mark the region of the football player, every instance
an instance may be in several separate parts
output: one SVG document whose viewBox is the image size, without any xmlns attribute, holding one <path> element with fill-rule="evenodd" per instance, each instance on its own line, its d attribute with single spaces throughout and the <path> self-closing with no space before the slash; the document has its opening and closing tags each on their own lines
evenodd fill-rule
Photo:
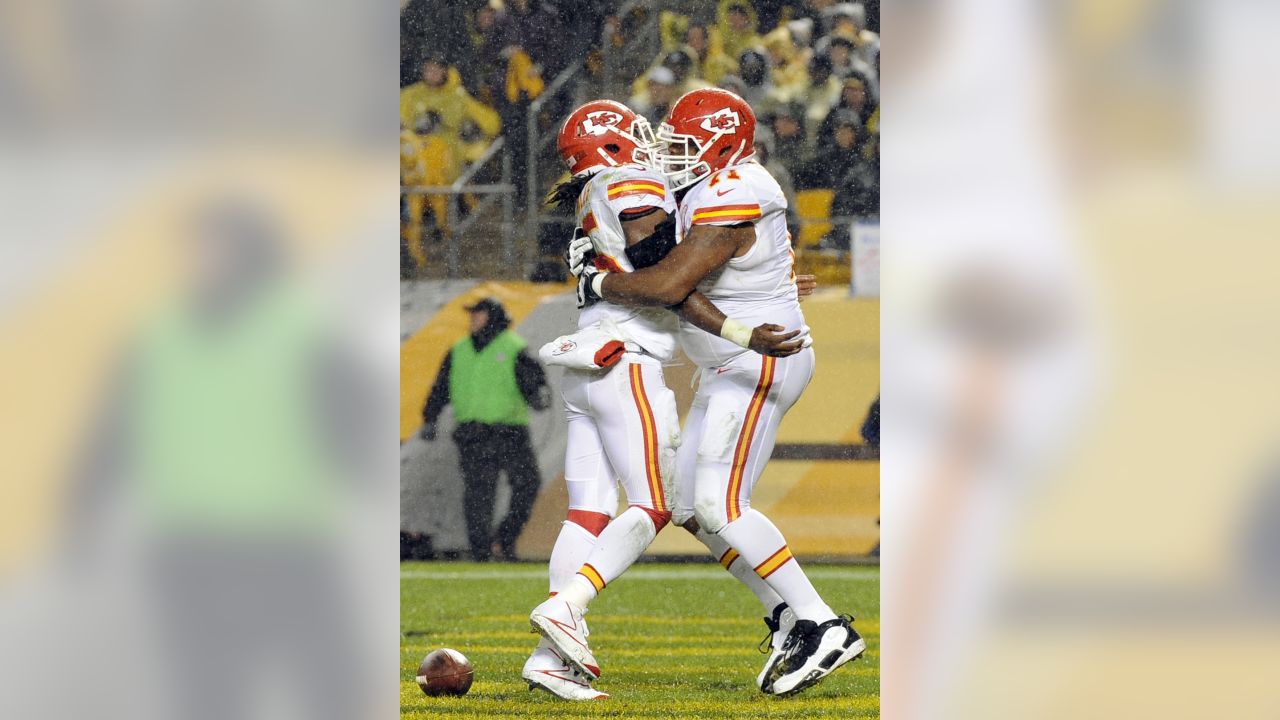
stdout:
<svg viewBox="0 0 1280 720">
<path fill-rule="evenodd" d="M 562 387 L 568 418 L 565 475 L 570 507 L 552 552 L 549 569 L 551 598 L 533 610 L 529 621 L 544 636 L 521 672 L 529 684 L 566 699 L 581 700 L 607 697 L 590 686 L 601 671 L 589 648 L 583 614 L 590 599 L 638 558 L 672 515 L 676 450 L 681 441 L 674 393 L 665 385 L 662 366 L 674 356 L 680 321 L 664 307 L 634 308 L 603 302 L 584 302 L 580 295 L 579 333 L 550 342 L 542 353 L 545 361 L 566 366 Z M 551 201 L 574 207 L 581 241 L 566 259 L 576 275 L 587 265 L 621 274 L 648 267 L 675 246 L 675 202 L 662 177 L 650 168 L 654 138 L 648 122 L 620 103 L 594 100 L 570 113 L 558 138 L 558 150 L 573 176 L 553 192 Z M 765 323 L 740 334 L 743 349 L 783 357 L 799 352 L 807 341 L 799 329 L 784 333 L 782 327 Z M 668 306 L 692 327 L 719 333 L 728 319 L 698 292 Z M 740 572 L 739 576 L 769 604 L 782 601 L 753 573 Z M 717 558 L 731 552 L 723 540 L 707 535 L 708 547 Z M 614 520 L 619 480 L 625 490 L 629 507 Z"/>
<path fill-rule="evenodd" d="M 676 474 L 683 479 L 673 513 L 676 524 L 695 524 L 700 537 L 710 533 L 733 548 L 733 560 L 753 569 L 784 601 L 766 621 L 773 633 L 773 650 L 758 679 L 763 692 L 787 696 L 809 687 L 865 651 L 865 643 L 851 625 L 852 616 L 839 616 L 823 601 L 791 553 L 782 534 L 765 515 L 750 507 L 751 494 L 772 452 L 780 420 L 801 395 L 814 372 L 815 356 L 810 346 L 784 357 L 747 353 L 745 339 L 754 324 L 767 317 L 794 328 L 804 328 L 793 272 L 794 255 L 786 225 L 786 200 L 777 182 L 753 157 L 755 117 L 748 103 L 732 92 L 713 88 L 692 91 L 679 98 L 658 131 L 658 164 L 671 189 L 680 193 L 677 230 L 680 242 L 653 266 L 624 273 L 601 267 L 584 267 L 579 279 L 580 295 L 588 301 L 601 298 L 612 304 L 642 307 L 679 305 L 698 291 L 731 316 L 715 334 L 702 331 L 686 320 L 681 323 L 682 348 L 700 368 L 698 391 L 685 425 Z"/>
</svg>

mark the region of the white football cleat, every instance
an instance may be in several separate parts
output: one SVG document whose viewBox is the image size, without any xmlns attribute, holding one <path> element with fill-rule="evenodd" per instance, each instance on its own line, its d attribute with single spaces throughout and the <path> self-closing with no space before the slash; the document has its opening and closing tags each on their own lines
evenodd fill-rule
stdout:
<svg viewBox="0 0 1280 720">
<path fill-rule="evenodd" d="M 772 689 L 767 683 L 772 671 L 783 656 L 783 646 L 797 620 L 795 613 L 784 602 L 775 608 L 772 617 L 763 618 L 771 634 L 766 640 L 771 648 L 768 659 L 757 678 L 757 686 L 762 692 L 771 693 Z M 761 646 L 762 651 L 766 644 L 762 641 Z"/>
<path fill-rule="evenodd" d="M 818 624 L 812 621 L 802 619 L 798 620 L 784 643 L 783 657 L 771 673 L 770 687 L 773 694 L 780 696 L 792 695 L 815 685 L 840 666 L 862 655 L 866 648 L 865 642 L 851 626 L 852 617 L 846 615 Z"/>
<path fill-rule="evenodd" d="M 553 597 L 534 608 L 530 616 L 531 626 L 546 638 L 559 654 L 579 671 L 593 681 L 599 678 L 601 673 L 599 666 L 586 641 L 587 632 L 583 616 L 586 609 L 560 599 Z"/>
<path fill-rule="evenodd" d="M 576 701 L 606 699 L 610 696 L 591 687 L 589 679 L 558 655 L 548 641 L 543 638 L 525 664 L 522 671 L 522 678 L 527 681 L 531 689 L 540 689 L 565 700 Z"/>
</svg>

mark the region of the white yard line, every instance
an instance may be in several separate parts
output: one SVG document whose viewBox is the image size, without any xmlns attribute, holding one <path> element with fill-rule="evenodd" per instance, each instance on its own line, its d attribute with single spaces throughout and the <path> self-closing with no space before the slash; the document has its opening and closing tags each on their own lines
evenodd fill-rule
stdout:
<svg viewBox="0 0 1280 720">
<path fill-rule="evenodd" d="M 530 567 L 526 568 L 507 568 L 468 572 L 441 570 L 405 570 L 401 572 L 401 580 L 499 580 L 544 578 L 548 575 L 545 568 Z M 630 569 L 619 579 L 658 581 L 690 579 L 705 580 L 710 579 L 733 580 L 733 576 L 720 568 L 691 566 L 688 570 L 677 570 L 637 567 Z M 863 567 L 814 566 L 805 569 L 807 576 L 816 579 L 833 579 L 863 582 L 874 582 L 879 580 L 879 570 Z"/>
</svg>

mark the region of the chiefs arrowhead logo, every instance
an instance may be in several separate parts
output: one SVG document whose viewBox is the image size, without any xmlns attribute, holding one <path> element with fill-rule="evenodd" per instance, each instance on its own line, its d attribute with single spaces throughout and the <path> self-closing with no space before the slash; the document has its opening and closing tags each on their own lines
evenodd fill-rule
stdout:
<svg viewBox="0 0 1280 720">
<path fill-rule="evenodd" d="M 564 340 L 552 353 L 553 356 L 558 356 L 574 350 L 577 346 L 575 342 L 571 340 Z"/>
<path fill-rule="evenodd" d="M 739 114 L 728 108 L 725 108 L 705 117 L 700 125 L 703 130 L 728 134 L 735 134 L 737 127 L 741 125 L 741 120 Z"/>
<path fill-rule="evenodd" d="M 607 110 L 600 110 L 588 113 L 581 126 L 583 132 L 590 135 L 599 136 L 605 135 L 609 128 L 617 126 L 623 119 L 619 113 Z"/>
</svg>

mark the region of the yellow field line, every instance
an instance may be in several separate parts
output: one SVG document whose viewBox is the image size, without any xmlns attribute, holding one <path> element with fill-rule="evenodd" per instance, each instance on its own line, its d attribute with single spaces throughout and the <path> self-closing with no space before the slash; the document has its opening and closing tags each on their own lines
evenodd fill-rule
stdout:
<svg viewBox="0 0 1280 720">
<path fill-rule="evenodd" d="M 720 618 L 689 616 L 657 616 L 627 615 L 616 617 L 593 617 L 590 623 L 592 627 L 611 628 L 635 624 L 668 625 L 680 625 L 703 624 L 748 627 L 755 628 L 760 625 L 759 619 L 735 618 Z M 513 615 L 479 616 L 471 619 L 472 623 L 489 621 L 527 625 L 528 615 Z M 856 619 L 853 624 L 862 635 L 879 633 L 880 623 L 878 619 Z"/>
<path fill-rule="evenodd" d="M 879 695 L 863 695 L 831 697 L 804 696 L 804 709 L 812 711 L 829 710 L 876 710 L 879 706 Z M 469 706 L 474 706 L 478 713 L 485 707 L 492 706 L 498 709 L 507 709 L 512 699 L 505 697 L 488 697 L 469 696 L 464 699 L 440 698 L 425 698 L 414 681 L 401 681 L 402 696 L 408 695 L 432 704 L 438 703 L 449 704 L 465 702 Z M 682 699 L 679 703 L 679 717 L 687 717 L 689 713 L 711 713 L 715 716 L 723 716 L 725 712 L 735 710 L 734 703 L 723 701 L 694 701 Z M 522 687 L 521 683 L 510 683 L 477 681 L 472 692 L 493 688 L 497 689 Z M 626 684 L 625 689 L 634 690 L 663 688 L 668 686 L 660 683 L 642 684 Z M 555 704 L 546 706 L 546 716 L 562 717 L 565 705 Z M 648 717 L 638 708 L 627 708 L 628 716 Z M 653 717 L 673 717 L 669 712 L 655 707 Z M 611 698 L 611 705 L 618 701 Z"/>
<path fill-rule="evenodd" d="M 618 638 L 609 643 L 604 649 L 596 648 L 595 652 L 603 657 L 664 657 L 668 656 L 703 657 L 744 656 L 765 658 L 753 644 L 744 642 L 744 647 L 734 648 L 713 648 L 704 646 L 639 648 L 618 647 L 630 643 L 630 639 Z M 462 646 L 463 653 L 501 653 L 528 654 L 534 645 L 531 638 L 530 645 L 504 645 Z M 405 651 L 410 647 L 425 650 L 436 646 L 428 644 L 404 647 L 401 651 Z M 867 650 L 867 656 L 874 656 L 873 650 Z"/>
</svg>

